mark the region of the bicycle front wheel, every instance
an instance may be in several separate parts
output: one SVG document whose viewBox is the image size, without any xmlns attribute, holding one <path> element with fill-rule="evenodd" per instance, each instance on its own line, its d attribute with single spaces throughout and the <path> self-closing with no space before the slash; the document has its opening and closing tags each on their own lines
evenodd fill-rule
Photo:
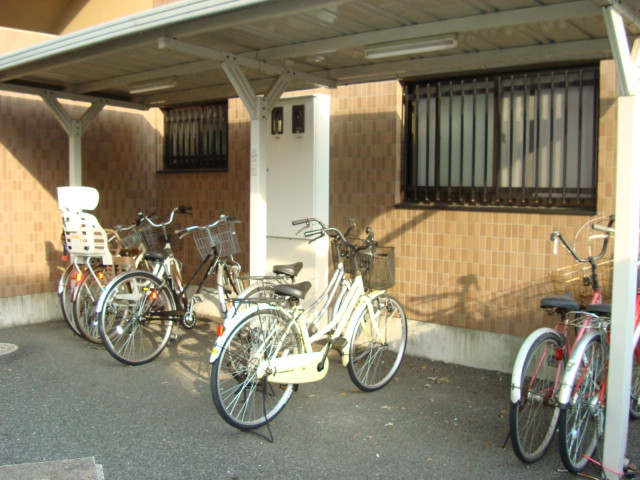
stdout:
<svg viewBox="0 0 640 480">
<path fill-rule="evenodd" d="M 354 384 L 360 389 L 368 392 L 377 390 L 385 386 L 395 374 L 401 364 L 406 347 L 407 339 L 407 322 L 405 313 L 399 301 L 390 295 L 383 294 L 373 300 L 374 312 L 375 317 L 371 318 L 369 309 L 365 309 L 359 317 L 350 342 L 349 360 L 347 366 L 350 377 Z"/>
<path fill-rule="evenodd" d="M 73 310 L 73 316 L 77 327 L 82 336 L 87 340 L 93 343 L 100 344 L 101 340 L 98 328 L 98 321 L 96 313 L 96 304 L 101 293 L 107 282 L 107 269 L 104 267 L 96 267 L 85 270 L 83 277 L 77 287 L 77 291 L 74 293 Z"/>
<path fill-rule="evenodd" d="M 531 345 L 522 366 L 522 371 L 513 373 L 520 373 L 521 384 L 514 387 L 520 388 L 520 402 L 510 403 L 510 436 L 513 449 L 517 457 L 525 463 L 532 463 L 538 461 L 544 454 L 552 441 L 558 421 L 559 411 L 557 404 L 557 396 L 561 378 L 564 371 L 563 346 L 561 337 L 557 334 L 546 332 L 540 335 Z"/>
<path fill-rule="evenodd" d="M 296 324 L 283 313 L 275 310 L 260 310 L 247 317 L 237 326 L 227 339 L 217 360 L 212 364 L 211 385 L 213 400 L 217 410 L 223 419 L 232 426 L 241 430 L 251 430 L 262 426 L 273 420 L 286 406 L 294 390 L 294 384 L 277 384 L 267 381 L 268 372 L 260 368 L 266 360 L 302 352 L 302 343 L 301 336 Z"/>
<path fill-rule="evenodd" d="M 117 360 L 128 365 L 138 365 L 146 363 L 157 357 L 165 347 L 170 337 L 173 325 L 173 319 L 168 312 L 175 311 L 176 307 L 172 293 L 162 280 L 148 272 L 132 271 L 120 275 L 110 283 L 104 293 L 98 320 L 100 336 L 107 351 Z"/>
<path fill-rule="evenodd" d="M 573 392 L 568 405 L 561 409 L 559 420 L 559 448 L 562 461 L 566 468 L 572 473 L 580 473 L 586 468 L 596 449 L 599 439 L 599 427 L 604 425 L 604 408 L 601 395 L 605 372 L 606 359 L 604 350 L 599 337 L 593 337 L 589 342 L 581 357 L 577 375 L 572 386 Z"/>
</svg>

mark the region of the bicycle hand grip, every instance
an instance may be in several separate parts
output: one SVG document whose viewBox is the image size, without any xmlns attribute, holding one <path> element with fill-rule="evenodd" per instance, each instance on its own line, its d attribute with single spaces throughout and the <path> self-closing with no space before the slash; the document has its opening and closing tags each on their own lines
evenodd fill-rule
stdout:
<svg viewBox="0 0 640 480">
<path fill-rule="evenodd" d="M 191 211 L 193 207 L 189 206 L 180 206 L 177 208 L 179 212 L 183 214 L 187 214 L 192 215 Z"/>
<path fill-rule="evenodd" d="M 591 227 L 595 230 L 611 234 L 615 233 L 615 228 L 610 227 L 598 224 L 595 224 Z"/>
<path fill-rule="evenodd" d="M 312 237 L 316 236 L 320 237 L 323 236 L 324 233 L 322 229 L 317 229 L 315 230 L 310 230 L 305 232 L 304 235 L 306 237 Z"/>
<path fill-rule="evenodd" d="M 310 219 L 308 218 L 304 219 L 301 219 L 292 221 L 292 225 L 296 225 L 305 224 L 310 225 Z"/>
</svg>

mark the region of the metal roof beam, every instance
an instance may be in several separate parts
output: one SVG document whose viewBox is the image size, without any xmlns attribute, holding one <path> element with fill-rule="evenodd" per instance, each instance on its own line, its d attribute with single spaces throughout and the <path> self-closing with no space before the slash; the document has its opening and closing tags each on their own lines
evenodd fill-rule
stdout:
<svg viewBox="0 0 640 480">
<path fill-rule="evenodd" d="M 631 58 L 630 50 L 622 17 L 618 10 L 610 6 L 602 8 L 611 48 L 616 65 L 618 89 L 619 95 L 624 96 L 632 95 L 637 93 L 637 77 L 635 65 Z"/>
<path fill-rule="evenodd" d="M 248 68 L 271 75 L 281 75 L 286 73 L 319 86 L 328 87 L 335 87 L 332 81 L 322 76 L 293 71 L 285 68 L 267 63 L 266 62 L 224 52 L 214 49 L 200 46 L 166 37 L 158 40 L 158 48 L 162 50 L 171 51 L 176 51 L 203 58 L 219 62 L 225 62 L 231 59 L 240 66 Z"/>
<path fill-rule="evenodd" d="M 360 47 L 375 43 L 406 40 L 420 37 L 442 35 L 504 27 L 530 24 L 539 22 L 587 17 L 600 14 L 600 9 L 590 0 L 580 0 L 575 2 L 511 10 L 407 26 L 378 31 L 349 35 L 261 50 L 255 54 L 255 58 L 262 60 L 267 60 L 333 52 L 344 49 Z M 246 56 L 254 55 L 247 53 Z"/>
<path fill-rule="evenodd" d="M 593 60 L 610 57 L 610 47 L 607 39 L 581 41 L 503 49 L 489 51 L 412 60 L 391 62 L 371 65 L 367 67 L 347 68 L 334 69 L 329 72 L 329 76 L 339 84 L 352 83 L 354 79 L 362 78 L 362 82 L 394 78 L 408 78 L 412 76 L 422 76 L 446 73 L 452 73 L 482 69 L 490 69 L 552 62 Z"/>
<path fill-rule="evenodd" d="M 10 83 L 4 83 L 0 82 L 0 90 L 24 94 L 40 96 L 50 93 L 57 98 L 74 101 L 91 103 L 102 102 L 106 105 L 139 110 L 148 110 L 150 106 L 140 103 L 92 96 L 54 90 L 49 88 L 41 88 Z"/>
</svg>

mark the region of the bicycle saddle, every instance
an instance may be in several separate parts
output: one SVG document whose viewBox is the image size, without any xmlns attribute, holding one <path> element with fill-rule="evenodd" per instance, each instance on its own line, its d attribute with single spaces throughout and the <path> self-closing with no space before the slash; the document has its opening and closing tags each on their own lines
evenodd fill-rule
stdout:
<svg viewBox="0 0 640 480">
<path fill-rule="evenodd" d="M 544 309 L 556 308 L 562 310 L 570 311 L 575 310 L 579 310 L 579 304 L 575 300 L 568 296 L 563 295 L 557 296 L 547 297 L 543 298 L 540 303 L 540 307 Z"/>
<path fill-rule="evenodd" d="M 301 283 L 293 284 L 281 284 L 274 286 L 274 291 L 277 295 L 288 296 L 293 297 L 299 299 L 304 299 L 309 290 L 312 286 L 310 282 L 306 281 Z"/>
<path fill-rule="evenodd" d="M 303 267 L 303 262 L 296 262 L 296 263 L 284 265 L 275 265 L 272 270 L 275 274 L 279 274 L 284 275 L 289 277 L 293 277 L 297 276 Z"/>
</svg>

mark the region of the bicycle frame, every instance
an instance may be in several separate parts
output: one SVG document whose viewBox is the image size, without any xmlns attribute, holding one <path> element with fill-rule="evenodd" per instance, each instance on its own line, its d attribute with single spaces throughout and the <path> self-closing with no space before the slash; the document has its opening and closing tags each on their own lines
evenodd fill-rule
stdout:
<svg viewBox="0 0 640 480">
<path fill-rule="evenodd" d="M 273 370 L 277 373 L 269 374 L 268 381 L 278 383 L 306 383 L 321 380 L 326 375 L 329 363 L 325 362 L 322 370 L 315 368 L 327 355 L 329 349 L 336 339 L 343 337 L 342 360 L 343 367 L 348 364 L 351 338 L 360 314 L 367 308 L 372 318 L 376 315 L 371 301 L 385 292 L 379 290 L 366 293 L 361 275 L 356 275 L 350 281 L 345 278 L 344 267 L 341 263 L 334 273 L 328 285 L 318 299 L 306 310 L 296 307 L 292 311 L 278 304 L 269 303 L 255 304 L 235 316 L 225 320 L 223 333 L 217 338 L 210 355 L 210 363 L 215 362 L 219 356 L 227 338 L 244 319 L 258 310 L 270 310 L 277 311 L 289 318 L 289 330 L 294 323 L 301 334 L 303 345 L 303 353 L 270 359 L 259 366 L 264 371 Z M 327 310 L 331 301 L 335 299 L 337 291 L 340 285 L 339 306 L 332 313 L 332 317 L 328 324 L 310 336 L 307 328 L 316 322 Z M 314 352 L 312 346 L 328 336 L 329 342 L 320 352 Z M 376 334 L 382 339 L 376 325 Z"/>
</svg>

